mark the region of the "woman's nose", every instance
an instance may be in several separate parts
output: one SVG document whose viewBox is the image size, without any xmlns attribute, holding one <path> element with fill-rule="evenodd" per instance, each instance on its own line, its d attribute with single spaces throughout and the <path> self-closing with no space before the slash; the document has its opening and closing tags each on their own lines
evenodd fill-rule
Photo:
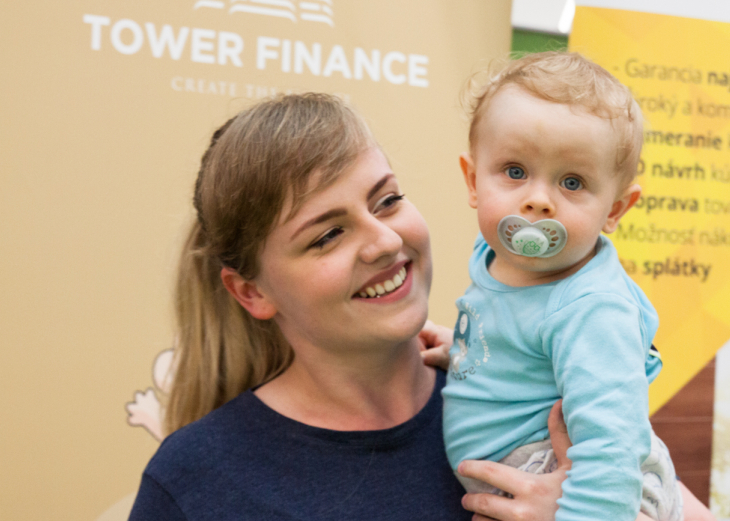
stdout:
<svg viewBox="0 0 730 521">
<path fill-rule="evenodd" d="M 555 213 L 555 205 L 547 187 L 537 186 L 530 187 L 530 189 L 522 204 L 521 210 L 523 214 L 533 215 L 538 218 L 551 218 Z"/>
<path fill-rule="evenodd" d="M 394 229 L 387 224 L 373 216 L 372 216 L 367 224 L 367 234 L 364 238 L 364 243 L 361 249 L 361 259 L 368 264 L 376 262 L 382 259 L 389 259 L 397 255 L 401 249 L 403 244 L 403 239 Z"/>
</svg>

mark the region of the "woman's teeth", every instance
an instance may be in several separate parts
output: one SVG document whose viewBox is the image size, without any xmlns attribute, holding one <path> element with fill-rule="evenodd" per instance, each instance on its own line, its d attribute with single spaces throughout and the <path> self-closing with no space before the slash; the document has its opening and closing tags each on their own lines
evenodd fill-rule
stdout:
<svg viewBox="0 0 730 521">
<path fill-rule="evenodd" d="M 359 292 L 359 296 L 363 298 L 377 298 L 393 291 L 402 285 L 406 278 L 407 271 L 405 267 L 402 267 L 401 269 L 392 279 L 376 284 L 372 287 L 367 287 L 362 291 Z"/>
</svg>

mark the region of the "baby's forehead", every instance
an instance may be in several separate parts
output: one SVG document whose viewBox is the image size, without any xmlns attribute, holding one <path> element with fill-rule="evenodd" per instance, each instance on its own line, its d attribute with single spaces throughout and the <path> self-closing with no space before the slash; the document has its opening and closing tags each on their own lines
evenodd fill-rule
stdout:
<svg viewBox="0 0 730 521">
<path fill-rule="evenodd" d="M 486 103 L 480 108 L 480 120 L 496 112 L 502 117 L 508 117 L 512 114 L 511 109 L 518 104 L 529 106 L 534 105 L 542 105 L 568 111 L 575 116 L 590 118 L 596 118 L 600 121 L 610 121 L 612 118 L 606 117 L 592 107 L 577 101 L 573 102 L 558 101 L 545 97 L 522 86 L 514 83 L 507 83 L 498 88 Z"/>
<path fill-rule="evenodd" d="M 524 137 L 530 135 L 536 138 L 554 138 L 565 133 L 586 146 L 597 140 L 608 141 L 620 140 L 621 131 L 616 124 L 616 118 L 605 117 L 588 107 L 578 103 L 566 103 L 550 100 L 534 94 L 519 86 L 508 85 L 502 88 L 484 105 L 472 130 L 472 145 L 505 134 Z M 581 130 L 576 134 L 576 128 Z"/>
</svg>

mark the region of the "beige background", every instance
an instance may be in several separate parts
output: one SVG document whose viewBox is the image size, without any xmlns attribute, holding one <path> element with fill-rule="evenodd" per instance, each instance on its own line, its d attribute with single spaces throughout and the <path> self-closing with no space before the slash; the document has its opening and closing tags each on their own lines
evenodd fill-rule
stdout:
<svg viewBox="0 0 730 521">
<path fill-rule="evenodd" d="M 0 129 L 0 285 L 3 294 L 0 303 L 0 410 L 4 411 L 0 428 L 0 520 L 94 519 L 136 489 L 142 469 L 158 445 L 145 430 L 127 426 L 124 404 L 152 384 L 152 364 L 157 353 L 171 345 L 170 293 L 176 254 L 184 225 L 191 217 L 191 189 L 200 156 L 214 128 L 266 91 L 311 89 L 343 93 L 364 113 L 390 156 L 407 194 L 424 214 L 431 227 L 435 259 L 432 318 L 450 325 L 454 319 L 453 302 L 468 284 L 466 263 L 477 228 L 475 216 L 467 206 L 456 156 L 465 146 L 466 128 L 458 102 L 458 93 L 468 73 L 495 56 L 506 56 L 510 39 L 510 1 L 448 0 L 332 0 L 334 25 L 239 13 L 210 8 L 193 9 L 195 1 L 40 1 L 9 6 L 0 20 L 0 113 L 3 123 Z M 334 44 L 342 45 L 350 61 L 355 47 L 429 56 L 427 88 L 378 82 L 280 72 L 272 63 L 264 72 L 255 67 L 255 48 L 258 35 L 321 43 L 325 59 Z M 201 28 L 235 32 L 244 40 L 243 67 L 192 62 L 189 37 L 180 60 L 152 57 L 146 34 L 139 53 L 121 54 L 110 41 L 111 26 L 102 27 L 100 50 L 91 50 L 92 26 L 83 22 L 84 13 L 109 17 L 112 25 L 125 17 L 143 25 Z M 171 86 L 174 77 L 236 84 L 236 96 L 179 92 Z M 128 30 L 120 35 L 127 45 L 133 36 Z"/>
</svg>

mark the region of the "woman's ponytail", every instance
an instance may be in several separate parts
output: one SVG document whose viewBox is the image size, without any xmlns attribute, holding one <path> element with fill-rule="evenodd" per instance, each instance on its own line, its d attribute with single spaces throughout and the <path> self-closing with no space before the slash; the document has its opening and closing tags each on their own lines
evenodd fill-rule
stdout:
<svg viewBox="0 0 730 521">
<path fill-rule="evenodd" d="M 165 428 L 168 433 L 196 420 L 249 388 L 259 385 L 272 378 L 288 366 L 292 358 L 291 350 L 273 321 L 260 321 L 250 316 L 224 288 L 220 276 L 221 262 L 207 253 L 205 233 L 197 220 L 191 228 L 180 257 L 176 289 L 175 308 L 178 334 L 175 349 L 175 372 L 171 390 L 165 411 Z"/>
</svg>

